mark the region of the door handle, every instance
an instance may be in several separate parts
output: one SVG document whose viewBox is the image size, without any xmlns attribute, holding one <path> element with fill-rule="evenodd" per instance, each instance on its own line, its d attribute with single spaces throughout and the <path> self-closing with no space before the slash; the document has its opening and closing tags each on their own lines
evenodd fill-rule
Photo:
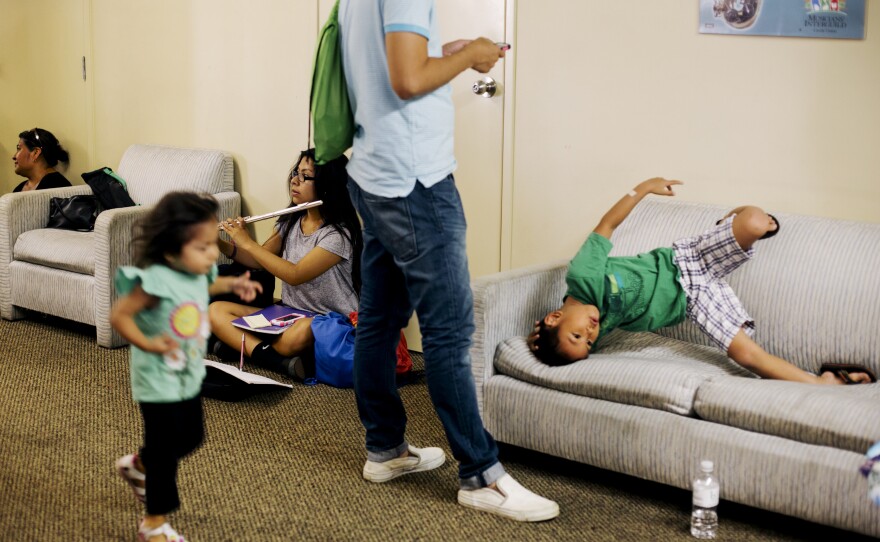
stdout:
<svg viewBox="0 0 880 542">
<path fill-rule="evenodd" d="M 472 89 L 474 94 L 486 98 L 492 98 L 495 94 L 497 90 L 497 84 L 495 80 L 487 76 L 473 83 Z"/>
</svg>

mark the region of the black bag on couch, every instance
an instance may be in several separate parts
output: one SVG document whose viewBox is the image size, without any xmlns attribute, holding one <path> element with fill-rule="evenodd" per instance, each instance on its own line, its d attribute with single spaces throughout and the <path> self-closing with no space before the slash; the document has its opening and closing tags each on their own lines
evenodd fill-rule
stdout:
<svg viewBox="0 0 880 542">
<path fill-rule="evenodd" d="M 94 171 L 83 173 L 81 175 L 86 184 L 90 186 L 100 205 L 102 211 L 115 208 L 135 206 L 136 204 L 129 195 L 125 181 L 108 167 L 105 167 Z"/>
<path fill-rule="evenodd" d="M 53 197 L 50 200 L 49 218 L 46 228 L 52 228 L 65 229 L 86 232 L 93 230 L 98 211 L 96 197 L 92 195 L 76 195 L 67 198 Z"/>
</svg>

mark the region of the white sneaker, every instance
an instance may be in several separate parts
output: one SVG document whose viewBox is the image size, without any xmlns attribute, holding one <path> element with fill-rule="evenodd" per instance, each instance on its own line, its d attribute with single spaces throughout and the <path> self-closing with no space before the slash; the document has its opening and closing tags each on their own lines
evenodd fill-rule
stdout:
<svg viewBox="0 0 880 542">
<path fill-rule="evenodd" d="M 409 455 L 405 457 L 392 459 L 384 462 L 367 461 L 363 469 L 363 477 L 367 480 L 374 482 L 384 482 L 405 474 L 423 471 L 431 470 L 445 464 L 445 454 L 442 449 L 435 447 L 419 448 L 409 445 L 408 449 Z"/>
<path fill-rule="evenodd" d="M 504 475 L 496 481 L 496 490 L 488 487 L 475 490 L 458 490 L 458 502 L 467 507 L 492 513 L 519 521 L 531 522 L 548 520 L 559 516 L 559 508 L 557 503 L 542 497 L 526 489 L 508 474 Z"/>
</svg>

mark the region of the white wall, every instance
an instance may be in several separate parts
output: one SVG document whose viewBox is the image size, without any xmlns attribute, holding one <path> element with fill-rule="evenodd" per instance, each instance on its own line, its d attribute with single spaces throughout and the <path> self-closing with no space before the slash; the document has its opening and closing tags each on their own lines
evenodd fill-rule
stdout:
<svg viewBox="0 0 880 542">
<path fill-rule="evenodd" d="M 581 2 L 546 0 L 516 2 L 516 25 L 512 33 L 515 80 L 507 85 L 514 124 L 512 171 L 508 168 L 510 200 L 502 202 L 506 229 L 503 268 L 570 256 L 604 211 L 639 180 L 656 175 L 683 179 L 680 198 L 729 205 L 755 203 L 773 210 L 880 222 L 880 70 L 880 17 L 868 7 L 865 41 L 699 35 L 697 2 Z M 0 0 L 0 157 L 11 157 L 18 132 L 36 125 L 53 130 L 72 153 L 71 180 L 78 182 L 79 172 L 105 165 L 116 166 L 125 147 L 134 142 L 222 148 L 235 154 L 237 187 L 243 195 L 246 214 L 270 211 L 286 205 L 284 174 L 306 140 L 308 90 L 315 37 L 332 0 L 151 0 L 43 0 L 35 2 Z M 10 190 L 17 181 L 8 160 L 0 169 L 0 189 Z M 90 80 L 83 85 L 80 75 L 80 57 L 89 56 Z M 259 223 L 256 236 L 264 239 L 270 224 Z M 473 248 L 497 252 L 497 245 Z"/>
<path fill-rule="evenodd" d="M 89 153 L 86 132 L 87 116 L 86 112 L 87 86 L 81 75 L 81 59 L 86 54 L 87 40 L 84 30 L 84 0 L 44 0 L 33 2 L 24 2 L 17 0 L 0 0 L 0 194 L 10 191 L 24 179 L 14 174 L 12 160 L 19 133 L 37 127 L 50 130 L 70 153 L 70 167 L 59 164 L 58 168 L 71 182 L 82 184 L 80 173 L 94 169 L 88 167 Z"/>
<path fill-rule="evenodd" d="M 317 3 L 313 0 L 262 0 L 248 3 L 235 0 L 163 0 L 144 2 L 109 0 L 92 0 L 92 27 L 95 75 L 96 163 L 115 164 L 130 143 L 151 143 L 224 149 L 233 153 L 236 167 L 236 189 L 242 193 L 245 214 L 258 214 L 285 207 L 288 203 L 286 176 L 290 166 L 307 143 L 308 95 L 310 87 L 313 49 L 317 33 Z M 266 238 L 272 225 L 265 221 L 256 225 L 259 240 Z"/>
<path fill-rule="evenodd" d="M 581 2 L 546 0 L 517 2 L 516 45 L 516 96 L 511 267 L 571 256 L 605 210 L 639 181 L 656 175 L 677 178 L 688 183 L 678 191 L 682 199 L 732 206 L 753 202 L 770 210 L 878 222 L 880 217 L 880 16 L 868 6 L 866 40 L 846 40 L 704 35 L 698 34 L 698 1 L 662 0 L 651 2 Z"/>
</svg>

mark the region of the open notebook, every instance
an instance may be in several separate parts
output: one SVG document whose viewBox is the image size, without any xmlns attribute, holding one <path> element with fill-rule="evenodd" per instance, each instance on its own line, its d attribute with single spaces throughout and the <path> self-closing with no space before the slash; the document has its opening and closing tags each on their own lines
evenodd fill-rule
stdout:
<svg viewBox="0 0 880 542">
<path fill-rule="evenodd" d="M 281 388 L 292 389 L 293 385 L 280 382 L 264 376 L 239 370 L 235 367 L 227 364 L 205 359 L 204 363 L 207 371 L 202 390 L 203 396 L 227 401 L 237 401 L 263 391 L 272 391 Z"/>
</svg>

